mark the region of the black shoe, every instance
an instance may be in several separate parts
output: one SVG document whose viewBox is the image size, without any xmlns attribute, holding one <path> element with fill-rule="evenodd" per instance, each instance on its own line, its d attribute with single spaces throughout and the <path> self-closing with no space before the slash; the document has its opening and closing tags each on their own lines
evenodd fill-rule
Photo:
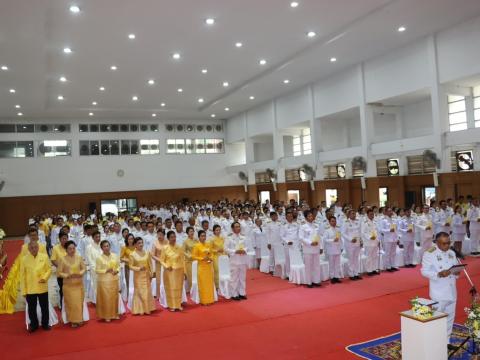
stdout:
<svg viewBox="0 0 480 360">
<path fill-rule="evenodd" d="M 362 277 L 358 275 L 354 277 L 356 280 L 362 280 Z"/>
<path fill-rule="evenodd" d="M 30 326 L 28 329 L 28 332 L 31 333 L 35 332 L 38 328 L 38 327 L 39 326 L 35 327 Z"/>
<path fill-rule="evenodd" d="M 342 281 L 338 278 L 336 278 L 336 283 L 342 283 Z"/>
<path fill-rule="evenodd" d="M 337 283 L 336 282 L 336 280 L 337 279 L 334 278 L 330 279 L 330 283 L 333 284 Z"/>
<path fill-rule="evenodd" d="M 375 276 L 376 275 L 380 275 L 381 274 L 380 270 L 375 271 L 373 272 Z"/>
<path fill-rule="evenodd" d="M 245 300 L 248 298 L 244 295 L 239 295 L 238 299 L 239 298 L 241 300 Z"/>
<path fill-rule="evenodd" d="M 232 300 L 236 301 L 240 301 L 241 300 L 239 296 L 235 296 L 237 297 L 231 297 Z"/>
<path fill-rule="evenodd" d="M 349 277 L 349 279 L 353 281 L 357 280 L 356 277 Z"/>
<path fill-rule="evenodd" d="M 313 283 L 312 285 L 315 287 L 321 287 L 321 284 L 319 283 Z"/>
<path fill-rule="evenodd" d="M 399 269 L 394 267 L 395 268 L 392 268 L 393 273 L 394 272 L 399 271 Z"/>
<path fill-rule="evenodd" d="M 311 284 L 305 286 L 308 288 L 312 288 L 315 287 Z"/>
<path fill-rule="evenodd" d="M 368 271 L 367 276 L 372 276 L 376 275 L 375 272 L 369 272 Z"/>
<path fill-rule="evenodd" d="M 42 326 L 42 329 L 48 331 L 52 330 L 51 329 L 51 326 L 47 325 L 48 326 Z"/>
<path fill-rule="evenodd" d="M 393 272 L 395 271 L 391 268 L 385 270 L 388 272 Z"/>
</svg>

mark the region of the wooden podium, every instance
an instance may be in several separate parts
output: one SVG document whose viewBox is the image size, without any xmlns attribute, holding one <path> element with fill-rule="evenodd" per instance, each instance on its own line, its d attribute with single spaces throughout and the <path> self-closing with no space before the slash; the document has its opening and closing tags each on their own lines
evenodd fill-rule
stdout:
<svg viewBox="0 0 480 360">
<path fill-rule="evenodd" d="M 402 360 L 447 360 L 448 356 L 447 341 L 447 314 L 435 311 L 432 318 L 426 320 L 422 320 L 415 318 L 411 309 L 400 313 L 401 317 L 401 338 Z"/>
</svg>

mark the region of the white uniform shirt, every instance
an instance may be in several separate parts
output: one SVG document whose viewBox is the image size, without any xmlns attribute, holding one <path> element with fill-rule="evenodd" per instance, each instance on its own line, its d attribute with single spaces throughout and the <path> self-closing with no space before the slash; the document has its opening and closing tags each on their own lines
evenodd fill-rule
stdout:
<svg viewBox="0 0 480 360">
<path fill-rule="evenodd" d="M 426 251 L 423 256 L 421 272 L 423 276 L 429 279 L 430 296 L 432 300 L 439 301 L 455 301 L 457 297 L 456 288 L 456 276 L 452 275 L 442 278 L 438 277 L 438 273 L 444 270 L 448 270 L 452 266 L 458 264 L 454 251 L 448 249 L 446 252 L 442 251 L 435 246 Z"/>
<path fill-rule="evenodd" d="M 374 221 L 371 220 L 367 218 L 362 224 L 361 229 L 362 238 L 363 244 L 366 247 L 378 247 L 379 242 L 377 226 Z M 376 237 L 373 240 L 372 237 Z"/>
<path fill-rule="evenodd" d="M 415 224 L 414 220 L 411 216 L 406 218 L 406 216 L 404 217 L 398 221 L 398 228 L 400 235 L 401 240 L 404 241 L 411 242 L 409 241 L 414 241 L 415 235 L 414 230 Z"/>
<path fill-rule="evenodd" d="M 383 234 L 383 241 L 386 242 L 394 242 L 398 241 L 398 238 L 397 227 L 395 219 L 385 216 L 381 222 L 380 224 L 380 228 Z M 395 231 L 390 231 L 393 229 Z"/>
<path fill-rule="evenodd" d="M 480 230 L 480 207 L 478 207 L 472 206 L 467 212 L 467 218 L 470 222 L 470 230 Z"/>
<path fill-rule="evenodd" d="M 300 227 L 298 236 L 302 246 L 304 254 L 319 254 L 321 249 L 323 249 L 323 245 L 319 234 L 319 230 L 318 225 L 313 222 L 311 223 L 307 222 Z M 312 242 L 317 242 L 317 245 L 312 245 Z"/>
<path fill-rule="evenodd" d="M 429 214 L 422 213 L 421 215 L 417 217 L 416 227 L 420 230 L 420 238 L 424 240 L 426 239 L 429 240 L 433 238 L 433 223 L 432 216 Z M 430 226 L 430 229 L 425 229 Z"/>
<path fill-rule="evenodd" d="M 230 259 L 230 265 L 236 266 L 243 265 L 248 265 L 248 256 L 245 254 L 236 254 L 235 252 L 238 250 L 243 250 L 248 253 L 248 250 L 246 240 L 244 236 L 240 234 L 234 234 L 232 233 L 226 238 L 225 243 L 225 252 L 229 255 Z"/>
<path fill-rule="evenodd" d="M 286 245 L 290 242 L 294 243 L 291 246 L 297 249 L 300 249 L 299 234 L 299 225 L 296 223 L 292 221 L 292 223 L 287 223 L 281 226 L 280 233 L 280 237 L 283 244 Z"/>
<path fill-rule="evenodd" d="M 340 255 L 342 250 L 341 232 L 339 227 L 335 227 L 329 226 L 330 227 L 324 231 L 323 236 L 323 242 L 325 249 L 327 255 Z"/>
<path fill-rule="evenodd" d="M 360 247 L 361 228 L 360 221 L 357 219 L 354 220 L 348 219 L 344 222 L 342 229 L 342 240 L 345 247 Z M 352 242 L 355 238 L 356 242 Z"/>
</svg>

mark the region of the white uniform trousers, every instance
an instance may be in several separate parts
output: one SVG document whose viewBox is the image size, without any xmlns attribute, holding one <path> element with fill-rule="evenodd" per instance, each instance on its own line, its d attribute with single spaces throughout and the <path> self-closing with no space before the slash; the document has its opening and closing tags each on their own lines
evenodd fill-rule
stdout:
<svg viewBox="0 0 480 360">
<path fill-rule="evenodd" d="M 395 261 L 396 255 L 397 243 L 395 242 L 384 242 L 384 253 L 385 251 L 384 258 L 384 265 L 386 269 L 389 269 L 395 267 Z"/>
<path fill-rule="evenodd" d="M 230 291 L 230 297 L 236 297 L 240 295 L 245 296 L 246 294 L 246 280 L 247 264 L 238 265 L 234 265 L 230 264 L 230 270 L 231 278 L 229 283 Z"/>
<path fill-rule="evenodd" d="M 414 252 L 414 241 L 404 241 L 406 242 L 402 242 L 404 249 L 403 247 L 404 263 L 405 265 L 409 265 L 413 264 Z"/>
<path fill-rule="evenodd" d="M 289 278 L 290 272 L 290 266 L 289 249 L 294 247 L 293 246 L 293 245 L 288 246 L 290 245 L 285 244 L 284 246 L 285 258 L 285 273 L 288 278 Z"/>
<path fill-rule="evenodd" d="M 312 283 L 319 284 L 321 283 L 321 275 L 320 258 L 320 254 L 304 254 L 305 272 L 306 285 L 311 285 Z"/>
<path fill-rule="evenodd" d="M 445 313 L 448 315 L 447 320 L 447 343 L 450 343 L 450 339 L 452 332 L 454 322 L 456 305 L 456 300 L 452 300 L 454 301 L 438 301 L 438 304 L 434 305 L 433 308 L 438 311 Z M 437 301 L 438 300 L 432 299 L 433 300 Z"/>
<path fill-rule="evenodd" d="M 366 258 L 365 265 L 365 271 L 368 272 L 372 272 L 378 270 L 379 270 L 379 247 L 377 246 L 365 246 L 365 254 Z"/>
<path fill-rule="evenodd" d="M 428 239 L 422 238 L 421 241 L 420 258 L 420 263 L 423 257 L 424 252 L 431 248 L 433 245 L 433 239 Z"/>
<path fill-rule="evenodd" d="M 333 255 L 334 254 L 329 254 L 328 256 L 329 270 L 329 275 L 330 279 L 336 278 L 338 279 L 342 277 L 341 266 L 341 254 L 337 254 Z"/>
<path fill-rule="evenodd" d="M 470 242 L 471 246 L 470 251 L 473 252 L 478 252 L 478 250 L 480 239 L 480 229 L 473 229 L 475 230 L 470 229 Z"/>
<path fill-rule="evenodd" d="M 360 272 L 360 250 L 361 250 L 360 246 L 354 246 L 348 245 L 350 246 L 346 246 L 346 253 L 348 261 L 348 266 L 349 276 L 351 277 L 358 276 Z"/>
</svg>

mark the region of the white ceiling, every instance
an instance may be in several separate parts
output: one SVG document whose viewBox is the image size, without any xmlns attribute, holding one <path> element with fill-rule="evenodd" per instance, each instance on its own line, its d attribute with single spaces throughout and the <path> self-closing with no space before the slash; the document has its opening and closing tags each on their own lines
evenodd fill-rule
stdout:
<svg viewBox="0 0 480 360">
<path fill-rule="evenodd" d="M 290 0 L 178 0 L 174 1 L 146 0 L 127 1 L 123 0 L 11 0 L 0 2 L 0 65 L 8 66 L 8 71 L 0 71 L 0 118 L 13 119 L 20 110 L 26 119 L 72 118 L 88 118 L 88 112 L 94 112 L 93 118 L 118 118 L 145 119 L 156 113 L 158 119 L 207 119 L 213 113 L 219 118 L 226 118 L 318 79 L 328 76 L 349 66 L 480 14 L 480 0 L 300 0 L 297 9 L 290 8 Z M 82 11 L 75 15 L 68 10 L 71 4 L 77 4 Z M 204 20 L 210 16 L 216 19 L 214 26 L 207 26 Z M 178 62 L 172 59 L 173 52 L 179 52 L 183 57 Z M 71 46 L 73 53 L 66 56 L 61 49 Z M 310 39 L 305 35 L 311 29 L 318 34 Z M 401 24 L 408 29 L 402 33 L 396 32 Z M 136 34 L 136 40 L 128 40 L 128 33 Z M 148 79 L 156 79 L 154 87 L 147 84 Z M 64 84 L 58 80 L 63 74 L 68 80 Z M 264 67 L 258 63 L 261 58 L 268 60 Z M 236 41 L 244 43 L 242 48 L 235 48 Z M 110 71 L 110 65 L 117 65 L 118 71 Z M 335 64 L 328 61 L 332 57 L 339 59 Z M 226 88 L 221 85 L 226 80 L 231 85 Z M 131 100 L 134 95 L 140 98 L 136 103 Z M 284 79 L 290 79 L 289 85 L 282 84 Z M 207 74 L 200 73 L 203 68 L 209 69 Z M 204 98 L 204 103 L 200 105 L 197 98 Z M 99 91 L 99 86 L 105 86 L 105 92 Z M 180 86 L 184 91 L 180 95 L 177 91 Z M 15 94 L 8 93 L 11 88 L 16 90 Z M 56 100 L 59 95 L 64 97 L 63 101 Z"/>
</svg>

